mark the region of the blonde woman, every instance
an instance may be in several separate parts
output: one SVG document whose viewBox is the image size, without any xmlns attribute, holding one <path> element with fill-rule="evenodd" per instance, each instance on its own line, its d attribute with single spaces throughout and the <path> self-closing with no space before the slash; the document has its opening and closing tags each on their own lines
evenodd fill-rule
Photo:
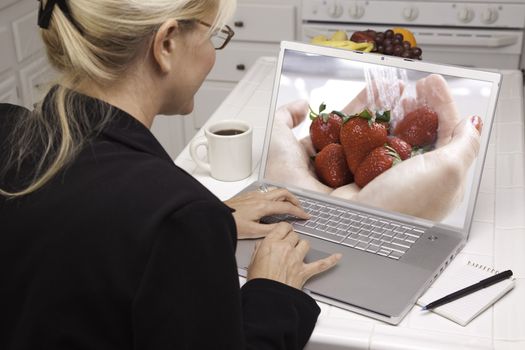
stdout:
<svg viewBox="0 0 525 350">
<path fill-rule="evenodd" d="M 309 246 L 287 224 L 263 225 L 257 222 L 262 216 L 277 212 L 307 217 L 291 193 L 281 190 L 243 195 L 224 204 L 180 168 L 176 167 L 149 130 L 156 114 L 189 114 L 193 109 L 193 97 L 215 62 L 215 50 L 224 48 L 234 32 L 224 24 L 235 9 L 235 0 L 41 0 L 38 22 L 51 64 L 63 75 L 34 112 L 12 105 L 0 104 L 0 307 L 3 320 L 0 324 L 0 349 L 298 349 L 306 345 L 320 310 L 314 301 L 300 290 L 307 279 L 333 266 L 341 256 L 336 255 L 308 264 L 302 263 Z M 248 282 L 240 289 L 234 253 L 237 238 L 262 237 L 249 270 Z"/>
</svg>

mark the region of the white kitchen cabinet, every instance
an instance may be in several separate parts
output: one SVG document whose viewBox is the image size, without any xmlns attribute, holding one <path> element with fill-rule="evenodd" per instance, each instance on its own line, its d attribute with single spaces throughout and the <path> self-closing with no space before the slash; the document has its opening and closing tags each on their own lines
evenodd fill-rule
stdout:
<svg viewBox="0 0 525 350">
<path fill-rule="evenodd" d="M 16 80 L 14 76 L 10 76 L 10 77 L 2 79 L 0 82 L 0 103 L 6 103 L 17 104 L 19 103 L 18 98 L 18 92 L 17 87 Z"/>
<path fill-rule="evenodd" d="M 44 44 L 39 34 L 37 22 L 38 20 L 38 11 L 34 10 L 20 18 L 16 19 L 12 22 L 13 34 L 16 49 L 16 53 L 18 62 L 22 62 L 31 56 L 40 52 L 44 49 Z"/>
<path fill-rule="evenodd" d="M 274 56 L 278 54 L 279 50 L 279 43 L 259 43 L 232 41 L 223 51 L 217 51 L 216 62 L 213 69 L 207 77 L 207 81 L 224 81 L 237 82 L 243 77 L 246 72 L 255 62 L 260 56 Z"/>
<path fill-rule="evenodd" d="M 37 15 L 38 3 L 34 0 L 0 0 L 0 102 L 6 102 L 20 104 L 31 109 L 36 102 L 43 96 L 43 89 L 54 78 L 55 74 L 51 69 L 46 57 L 43 43 L 41 39 L 37 24 Z"/>
<path fill-rule="evenodd" d="M 237 10 L 233 19 L 230 23 L 236 34 L 234 38 L 239 41 L 258 42 L 278 42 L 282 40 L 292 40 L 295 38 L 296 18 L 296 6 L 283 2 L 277 5 L 266 2 L 257 4 L 243 3 L 239 3 Z"/>
<path fill-rule="evenodd" d="M 24 106 L 32 106 L 41 100 L 49 89 L 53 81 L 56 79 L 58 75 L 48 63 L 46 57 L 41 57 L 35 61 L 20 70 L 20 76 L 23 99 Z"/>
<path fill-rule="evenodd" d="M 184 131 L 184 122 L 183 120 L 184 116 L 172 115 L 168 116 L 162 115 L 158 115 L 155 119 L 155 121 L 150 130 L 161 144 L 171 158 L 175 158 L 179 154 L 181 149 L 183 149 L 185 144 Z"/>
<path fill-rule="evenodd" d="M 12 53 L 8 51 L 12 50 L 12 40 L 8 26 L 2 22 L 0 25 L 0 46 L 3 50 L 0 50 L 0 74 L 6 71 L 14 65 Z"/>
</svg>

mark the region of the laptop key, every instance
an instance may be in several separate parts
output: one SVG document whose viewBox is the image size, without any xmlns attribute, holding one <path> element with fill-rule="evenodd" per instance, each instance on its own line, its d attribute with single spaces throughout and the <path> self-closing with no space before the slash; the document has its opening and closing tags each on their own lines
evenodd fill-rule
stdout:
<svg viewBox="0 0 525 350">
<path fill-rule="evenodd" d="M 329 226 L 323 225 L 325 224 L 321 224 L 319 225 L 315 228 L 319 231 L 326 231 L 328 227 Z"/>
<path fill-rule="evenodd" d="M 335 227 L 331 227 L 329 226 L 326 230 L 326 232 L 334 235 L 337 233 L 337 229 Z"/>
<path fill-rule="evenodd" d="M 312 221 L 309 221 L 305 226 L 309 228 L 313 228 L 317 227 L 318 224 Z"/>
<path fill-rule="evenodd" d="M 295 223 L 293 224 L 300 226 L 305 226 L 308 222 L 308 220 L 296 220 L 292 222 Z"/>
<path fill-rule="evenodd" d="M 390 237 L 391 239 L 394 235 L 395 234 L 391 231 L 386 230 L 383 232 L 383 236 Z"/>
<path fill-rule="evenodd" d="M 405 244 L 401 243 L 402 242 L 394 239 L 391 243 L 392 244 L 397 246 L 403 248 L 407 249 L 411 247 Z"/>
<path fill-rule="evenodd" d="M 349 225 L 351 224 L 351 220 L 347 218 L 343 218 L 341 221 L 342 224 Z"/>
<path fill-rule="evenodd" d="M 358 242 L 355 246 L 355 248 L 362 250 L 366 250 L 367 246 L 368 248 L 368 243 L 360 242 Z"/>
<path fill-rule="evenodd" d="M 384 236 L 380 233 L 378 233 L 374 231 L 371 232 L 373 233 L 369 236 L 373 239 L 378 239 L 378 240 L 382 238 Z"/>
<path fill-rule="evenodd" d="M 408 237 L 409 237 L 409 236 L 403 233 L 397 233 L 394 237 L 395 239 L 404 240 Z"/>
<path fill-rule="evenodd" d="M 362 235 L 359 239 L 359 241 L 364 243 L 368 244 L 372 241 L 371 239 L 367 237 L 362 237 Z"/>
<path fill-rule="evenodd" d="M 361 236 L 367 237 L 370 236 L 371 232 L 365 229 L 360 229 L 358 233 Z"/>
<path fill-rule="evenodd" d="M 373 253 L 377 253 L 379 250 L 379 246 L 374 245 L 370 244 L 367 248 L 366 250 Z"/>
<path fill-rule="evenodd" d="M 330 220 L 323 218 L 321 218 L 316 221 L 320 224 L 325 224 Z"/>
<path fill-rule="evenodd" d="M 387 245 L 383 245 L 383 248 L 393 251 L 396 251 L 403 254 L 406 252 L 406 249 L 403 249 L 402 247 Z"/>
<path fill-rule="evenodd" d="M 384 249 L 379 249 L 379 251 L 377 253 L 378 255 L 387 256 L 392 252 Z"/>
<path fill-rule="evenodd" d="M 413 232 L 405 232 L 405 235 L 412 237 L 417 239 L 417 238 L 421 237 L 420 236 L 416 230 L 411 231 Z"/>
<path fill-rule="evenodd" d="M 339 243 L 340 239 L 341 238 L 331 234 L 322 231 L 318 231 L 315 229 L 311 229 L 307 227 L 304 227 L 297 230 L 301 233 L 303 234 L 318 238 L 332 242 L 337 243 Z"/>
<path fill-rule="evenodd" d="M 389 254 L 388 257 L 391 258 L 398 260 L 403 254 L 404 253 L 400 253 L 396 251 L 391 251 L 393 252 Z"/>
<path fill-rule="evenodd" d="M 347 238 L 340 243 L 347 246 L 354 247 L 358 242 L 358 240 L 351 238 Z"/>
<path fill-rule="evenodd" d="M 407 242 L 413 244 L 417 241 L 416 240 L 415 238 L 410 237 L 404 240 Z"/>
</svg>

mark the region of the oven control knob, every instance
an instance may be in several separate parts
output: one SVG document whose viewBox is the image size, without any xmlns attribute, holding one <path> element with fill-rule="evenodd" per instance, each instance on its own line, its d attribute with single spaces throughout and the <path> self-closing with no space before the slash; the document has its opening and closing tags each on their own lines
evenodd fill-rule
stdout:
<svg viewBox="0 0 525 350">
<path fill-rule="evenodd" d="M 482 22 L 486 24 L 491 24 L 495 23 L 498 18 L 498 14 L 499 16 L 497 9 L 493 8 L 488 8 L 482 12 L 481 17 Z"/>
<path fill-rule="evenodd" d="M 463 7 L 458 11 L 457 16 L 458 20 L 463 23 L 467 23 L 471 22 L 474 17 L 474 13 L 473 10 L 467 7 Z"/>
<path fill-rule="evenodd" d="M 402 15 L 406 20 L 411 21 L 415 20 L 418 16 L 419 15 L 419 11 L 417 7 L 411 6 L 407 6 L 409 7 L 405 7 L 402 11 Z"/>
<path fill-rule="evenodd" d="M 364 14 L 365 10 L 364 7 L 356 3 L 354 3 L 350 5 L 349 10 L 349 14 L 351 18 L 357 19 L 361 18 Z"/>
<path fill-rule="evenodd" d="M 337 18 L 341 16 L 343 12 L 343 7 L 339 4 L 335 2 L 334 3 L 328 6 L 327 11 L 328 15 L 333 18 Z"/>
</svg>

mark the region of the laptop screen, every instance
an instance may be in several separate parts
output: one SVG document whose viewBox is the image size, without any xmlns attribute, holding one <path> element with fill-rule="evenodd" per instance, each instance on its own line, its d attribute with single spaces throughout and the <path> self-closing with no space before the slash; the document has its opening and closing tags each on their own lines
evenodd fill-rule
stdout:
<svg viewBox="0 0 525 350">
<path fill-rule="evenodd" d="M 279 60 L 268 127 L 261 175 L 267 182 L 310 193 L 334 198 L 403 217 L 418 218 L 453 227 L 460 231 L 469 229 L 479 185 L 499 87 L 499 74 L 441 65 L 410 61 L 373 54 L 362 54 L 295 43 L 284 43 Z M 475 127 L 480 119 L 483 125 L 480 138 Z"/>
</svg>

